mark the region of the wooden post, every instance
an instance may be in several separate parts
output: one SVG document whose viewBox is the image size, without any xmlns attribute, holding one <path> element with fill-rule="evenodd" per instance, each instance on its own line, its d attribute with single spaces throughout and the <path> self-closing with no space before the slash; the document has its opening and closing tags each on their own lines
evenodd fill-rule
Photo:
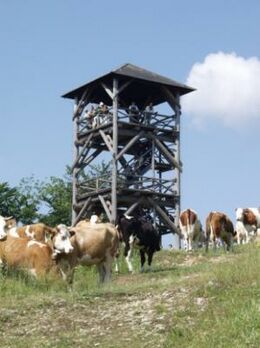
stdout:
<svg viewBox="0 0 260 348">
<path fill-rule="evenodd" d="M 175 211 L 176 219 L 175 223 L 177 227 L 179 223 L 179 219 L 181 208 L 181 152 L 180 142 L 181 120 L 180 116 L 181 116 L 180 98 L 179 94 L 174 95 L 170 92 L 168 88 L 164 87 L 163 86 L 163 90 L 166 96 L 167 96 L 167 100 L 172 109 L 174 110 L 175 114 L 175 124 L 177 133 L 175 158 L 177 162 L 180 166 L 176 167 L 176 189 L 178 197 L 178 201 L 176 205 Z M 181 242 L 180 233 L 179 236 L 179 247 L 181 250 Z"/>
<path fill-rule="evenodd" d="M 115 224 L 116 223 L 117 215 L 117 165 L 118 143 L 118 81 L 115 77 L 113 80 L 113 149 L 112 170 L 112 185 L 111 200 L 112 206 L 111 219 L 111 223 Z"/>
<path fill-rule="evenodd" d="M 78 99 L 75 99 L 73 117 L 73 147 L 74 145 L 73 152 L 73 163 L 76 163 L 79 153 L 79 149 L 76 145 L 78 130 L 78 116 L 74 117 L 75 113 L 78 108 Z M 74 207 L 77 203 L 76 199 L 77 191 L 77 185 L 76 187 L 77 181 L 77 174 L 78 170 L 75 165 L 75 167 L 73 167 L 72 176 L 72 221 L 71 225 L 73 226 L 76 220 L 76 210 L 75 212 Z"/>
<path fill-rule="evenodd" d="M 181 120 L 180 118 L 181 114 L 180 99 L 179 95 L 176 96 L 177 102 L 175 105 L 176 125 L 176 129 L 177 127 L 178 134 L 176 142 L 176 159 L 178 163 L 181 163 L 181 151 L 180 142 Z M 180 168 L 176 168 L 177 171 L 176 176 L 177 181 L 176 184 L 177 185 L 176 189 L 178 197 L 179 197 L 178 202 L 176 205 L 176 211 L 175 209 L 176 215 L 176 224 L 178 227 L 181 208 L 181 173 Z M 181 249 L 181 239 L 179 234 L 179 249 Z"/>
</svg>

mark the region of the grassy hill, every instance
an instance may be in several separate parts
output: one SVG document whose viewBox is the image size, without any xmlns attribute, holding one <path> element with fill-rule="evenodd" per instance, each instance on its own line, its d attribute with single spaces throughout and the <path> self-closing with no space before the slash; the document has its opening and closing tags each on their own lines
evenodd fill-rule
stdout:
<svg viewBox="0 0 260 348">
<path fill-rule="evenodd" d="M 0 348 L 13 347 L 19 348 L 32 347 L 100 347 L 104 348 L 179 347 L 199 348 L 208 347 L 259 347 L 260 337 L 260 249 L 256 244 L 235 248 L 235 253 L 225 253 L 221 250 L 214 253 L 210 251 L 208 255 L 203 252 L 195 252 L 188 254 L 184 252 L 163 250 L 155 255 L 153 272 L 128 274 L 122 261 L 120 275 L 114 275 L 111 283 L 104 286 L 98 286 L 95 268 L 78 268 L 72 290 L 61 281 L 55 282 L 48 280 L 36 281 L 21 273 L 14 273 L 0 276 Z M 135 269 L 138 269 L 139 258 L 135 258 Z"/>
</svg>

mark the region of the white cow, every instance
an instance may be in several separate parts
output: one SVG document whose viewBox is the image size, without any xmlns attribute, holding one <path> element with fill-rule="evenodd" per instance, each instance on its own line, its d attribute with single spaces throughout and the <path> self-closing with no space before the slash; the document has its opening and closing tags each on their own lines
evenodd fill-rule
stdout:
<svg viewBox="0 0 260 348">
<path fill-rule="evenodd" d="M 195 248 L 198 248 L 199 243 L 203 243 L 205 240 L 205 236 L 202 227 L 202 225 L 199 219 L 197 214 L 194 210 L 190 209 L 185 209 L 187 210 L 182 211 L 180 215 L 179 222 L 181 233 L 184 239 L 184 248 L 189 251 L 193 249 L 193 244 Z"/>
<path fill-rule="evenodd" d="M 247 243 L 253 238 L 257 235 L 258 231 L 260 228 L 260 212 L 259 208 L 237 208 L 236 211 L 236 224 L 237 240 L 238 244 L 245 243 Z"/>
</svg>

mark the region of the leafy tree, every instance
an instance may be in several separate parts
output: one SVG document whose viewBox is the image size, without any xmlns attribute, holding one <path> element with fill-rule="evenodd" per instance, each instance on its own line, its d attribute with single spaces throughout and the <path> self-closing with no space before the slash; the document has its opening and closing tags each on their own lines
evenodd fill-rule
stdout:
<svg viewBox="0 0 260 348">
<path fill-rule="evenodd" d="M 40 221 L 52 226 L 62 223 L 69 225 L 71 224 L 72 204 L 72 187 L 71 168 L 67 166 L 65 175 L 61 178 L 52 176 L 46 181 L 40 182 L 33 177 L 23 178 L 20 182 L 18 187 L 11 188 L 7 183 L 0 183 L 0 214 L 4 216 L 14 216 L 20 222 L 24 224 L 29 224 Z M 89 166 L 89 171 L 80 173 L 80 180 L 88 180 L 88 186 L 92 187 L 96 187 L 98 177 L 99 179 L 99 185 L 106 187 L 109 183 L 111 176 L 111 162 L 107 163 L 103 161 L 99 164 Z"/>
<path fill-rule="evenodd" d="M 71 225 L 72 201 L 72 188 L 71 177 L 69 172 L 69 168 L 67 168 L 67 174 L 62 178 L 54 177 L 50 177 L 49 181 L 40 184 L 39 189 L 39 198 L 42 206 L 42 210 L 46 210 L 46 213 L 39 214 L 39 220 L 49 225 L 54 226 L 62 223 L 67 225 Z"/>
<path fill-rule="evenodd" d="M 38 206 L 37 197 L 35 200 L 34 197 L 24 190 L 22 190 L 18 187 L 11 188 L 8 183 L 4 182 L 5 183 L 0 183 L 0 214 L 3 216 L 12 216 L 16 218 L 16 220 L 21 222 L 25 224 L 33 222 L 37 217 L 37 204 Z"/>
<path fill-rule="evenodd" d="M 19 214 L 19 193 L 17 189 L 18 188 L 11 188 L 7 182 L 3 182 L 5 183 L 0 183 L 0 213 L 1 215 L 6 217 L 8 216 L 12 216 L 17 217 Z"/>
<path fill-rule="evenodd" d="M 18 188 L 20 200 L 20 221 L 24 224 L 30 224 L 36 222 L 39 218 L 38 210 L 40 206 L 39 191 L 39 181 L 37 180 L 32 176 L 28 178 L 23 178 L 20 182 Z"/>
</svg>

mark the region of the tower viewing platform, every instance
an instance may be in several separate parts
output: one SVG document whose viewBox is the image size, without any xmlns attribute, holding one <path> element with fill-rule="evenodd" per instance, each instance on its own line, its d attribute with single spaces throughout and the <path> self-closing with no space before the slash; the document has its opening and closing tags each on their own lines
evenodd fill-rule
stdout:
<svg viewBox="0 0 260 348">
<path fill-rule="evenodd" d="M 74 100 L 73 122 L 74 126 L 74 157 L 72 166 L 73 174 L 73 224 L 93 214 L 104 213 L 110 223 L 116 223 L 117 215 L 123 213 L 144 215 L 149 214 L 152 218 L 154 223 L 161 234 L 172 233 L 178 233 L 177 225 L 180 212 L 181 196 L 180 184 L 182 168 L 182 163 L 180 159 L 180 125 L 181 115 L 180 96 L 193 91 L 194 89 L 178 82 L 130 64 L 126 64 L 114 70 L 67 93 L 62 97 Z M 88 175 L 89 166 L 103 161 L 110 163 L 105 173 L 93 178 Z"/>
</svg>

